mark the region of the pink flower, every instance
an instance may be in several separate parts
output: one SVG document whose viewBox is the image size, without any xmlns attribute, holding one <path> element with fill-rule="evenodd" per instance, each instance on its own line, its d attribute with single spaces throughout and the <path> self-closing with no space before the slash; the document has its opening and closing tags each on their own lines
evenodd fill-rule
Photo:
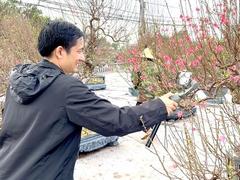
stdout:
<svg viewBox="0 0 240 180">
<path fill-rule="evenodd" d="M 144 75 L 141 75 L 141 80 L 143 80 L 143 81 L 147 79 L 146 75 L 142 74 Z"/>
<path fill-rule="evenodd" d="M 194 47 L 189 47 L 187 50 L 187 55 L 192 55 L 190 54 L 194 53 Z"/>
<path fill-rule="evenodd" d="M 197 46 L 196 50 L 204 48 L 203 47 L 203 46 L 200 42 Z"/>
<path fill-rule="evenodd" d="M 194 60 L 190 63 L 190 67 L 192 68 L 195 68 L 199 66 L 200 64 L 201 59 L 198 59 L 198 58 Z"/>
<path fill-rule="evenodd" d="M 186 35 L 185 39 L 187 42 L 191 42 L 191 40 L 190 36 Z"/>
<path fill-rule="evenodd" d="M 222 135 L 220 136 L 219 136 L 218 140 L 223 143 L 227 142 L 226 141 L 226 137 Z"/>
<path fill-rule="evenodd" d="M 118 62 L 121 62 L 119 63 L 124 62 L 124 58 L 125 59 L 123 54 L 118 54 L 116 58 Z"/>
<path fill-rule="evenodd" d="M 200 61 L 202 61 L 202 56 L 197 56 L 197 59 Z"/>
<path fill-rule="evenodd" d="M 174 161 L 172 164 L 168 166 L 169 171 L 171 172 L 175 172 L 178 166 Z"/>
<path fill-rule="evenodd" d="M 132 57 L 134 58 L 129 58 L 128 61 L 129 63 L 136 64 L 137 62 L 137 58 L 136 58 Z"/>
<path fill-rule="evenodd" d="M 177 70 L 175 66 L 171 67 L 172 68 L 170 69 L 173 74 L 176 74 Z M 174 85 L 171 86 L 174 87 Z M 170 68 L 170 67 L 169 67 L 169 68 Z"/>
<path fill-rule="evenodd" d="M 138 53 L 137 49 L 135 48 L 132 49 L 128 52 L 133 55 L 137 55 Z"/>
<path fill-rule="evenodd" d="M 204 39 L 207 37 L 207 32 L 203 31 L 201 34 L 201 38 Z"/>
<path fill-rule="evenodd" d="M 170 82 L 167 82 L 166 85 L 166 87 L 170 88 L 174 87 L 174 84 Z"/>
<path fill-rule="evenodd" d="M 197 130 L 194 126 L 192 129 L 192 132 L 198 131 Z"/>
<path fill-rule="evenodd" d="M 180 70 L 181 70 L 185 69 L 186 63 L 183 59 L 180 58 L 176 60 L 175 63 L 179 66 Z"/>
<path fill-rule="evenodd" d="M 215 52 L 217 53 L 221 53 L 224 49 L 221 45 L 217 45 L 215 48 Z"/>
<path fill-rule="evenodd" d="M 221 14 L 220 16 L 221 22 L 221 24 L 226 25 L 229 23 L 229 22 L 225 14 Z"/>
<path fill-rule="evenodd" d="M 178 42 L 179 45 L 182 45 L 183 43 L 183 39 L 179 39 Z"/>
<path fill-rule="evenodd" d="M 217 23 L 213 23 L 213 27 L 214 27 L 218 29 L 219 27 L 219 25 Z"/>
<path fill-rule="evenodd" d="M 174 169 L 176 169 L 178 167 L 176 163 L 175 163 L 170 166 L 170 167 Z"/>
<path fill-rule="evenodd" d="M 192 18 L 188 16 L 186 16 L 186 21 L 190 22 Z"/>
<path fill-rule="evenodd" d="M 20 64 L 20 60 L 15 60 L 15 65 Z"/>
<path fill-rule="evenodd" d="M 237 11 L 236 10 L 232 10 L 233 17 L 234 16 L 238 15 L 237 14 Z"/>
<path fill-rule="evenodd" d="M 166 65 L 170 65 L 172 62 L 172 58 L 170 56 L 166 55 L 164 55 L 163 58 L 165 62 Z"/>
<path fill-rule="evenodd" d="M 180 15 L 181 20 L 185 22 L 190 22 L 192 18 L 188 16 L 186 16 Z"/>
<path fill-rule="evenodd" d="M 140 68 L 140 66 L 139 65 L 135 63 L 133 67 L 133 71 L 135 72 L 139 72 Z"/>
<path fill-rule="evenodd" d="M 223 12 L 226 13 L 228 9 L 226 6 L 225 7 L 224 5 Z"/>
<path fill-rule="evenodd" d="M 200 10 L 200 8 L 197 7 L 196 10 L 198 13 Z"/>
<path fill-rule="evenodd" d="M 230 77 L 230 81 L 234 81 L 233 82 L 240 85 L 240 75 L 235 75 L 237 76 L 232 76 Z"/>
<path fill-rule="evenodd" d="M 192 28 L 195 29 L 199 28 L 198 27 L 197 24 L 192 24 Z"/>
<path fill-rule="evenodd" d="M 149 91 L 151 92 L 156 90 L 156 86 L 152 85 L 151 84 L 148 88 Z"/>
<path fill-rule="evenodd" d="M 204 21 L 207 25 L 209 23 L 209 19 L 208 18 L 204 18 Z"/>
<path fill-rule="evenodd" d="M 229 66 L 229 70 L 235 72 L 233 71 L 237 71 L 237 67 L 238 66 L 234 65 L 230 67 Z"/>
<path fill-rule="evenodd" d="M 182 111 L 178 111 L 177 114 L 177 116 L 180 120 L 183 116 L 183 112 Z"/>
</svg>

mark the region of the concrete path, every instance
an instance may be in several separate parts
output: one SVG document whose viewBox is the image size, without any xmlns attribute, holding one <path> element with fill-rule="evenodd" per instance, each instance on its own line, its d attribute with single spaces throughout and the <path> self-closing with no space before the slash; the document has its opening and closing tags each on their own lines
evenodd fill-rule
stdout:
<svg viewBox="0 0 240 180">
<path fill-rule="evenodd" d="M 164 180 L 163 176 L 159 176 L 161 175 L 151 166 L 153 166 L 159 170 L 160 164 L 156 156 L 145 147 L 145 142 L 140 138 L 144 136 L 144 132 L 138 132 L 119 138 L 119 145 L 111 147 L 107 147 L 87 154 L 82 154 L 76 163 L 74 176 L 75 180 L 112 180 L 116 179 L 131 180 Z M 96 94 L 111 101 L 114 104 L 120 106 L 131 105 L 135 105 L 136 101 L 136 97 L 131 96 L 128 91 L 128 87 L 130 86 L 129 74 L 123 73 L 107 73 L 106 78 L 107 89 L 102 91 L 96 91 Z"/>
<path fill-rule="evenodd" d="M 203 151 L 202 138 L 199 133 L 204 131 L 205 137 L 209 142 L 218 141 L 218 145 L 222 150 L 229 153 L 226 136 L 224 129 L 228 132 L 228 137 L 234 138 L 236 140 L 236 144 L 239 144 L 240 135 L 236 131 L 236 126 L 226 117 L 223 109 L 227 109 L 217 105 L 210 105 L 203 107 L 197 107 L 197 114 L 192 118 L 182 120 L 172 123 L 167 123 L 165 127 L 163 122 L 158 131 L 157 136 L 154 140 L 153 146 L 149 149 L 145 147 L 146 141 L 141 140 L 145 133 L 141 132 L 135 133 L 119 138 L 119 146 L 109 147 L 87 154 L 80 156 L 76 163 L 74 176 L 76 180 L 116 180 L 120 179 L 125 180 L 154 180 L 177 179 L 175 178 L 167 178 L 158 171 L 164 172 L 163 164 L 167 173 L 182 179 L 182 180 L 189 179 L 189 174 L 186 174 L 186 169 L 180 170 L 170 157 L 171 156 L 179 161 L 183 162 L 184 166 L 188 161 L 189 154 L 185 153 L 184 148 L 189 141 L 186 141 L 186 135 L 192 139 L 193 147 L 197 147 L 196 149 L 197 157 L 203 166 L 207 166 L 211 167 L 215 161 L 214 157 L 206 151 Z M 114 104 L 119 106 L 132 105 L 136 104 L 136 97 L 132 97 L 128 92 L 129 82 L 129 75 L 126 74 L 110 73 L 106 75 L 107 90 L 101 91 L 97 91 L 96 94 L 108 99 Z M 234 108 L 230 104 L 229 112 L 233 110 L 239 113 L 240 111 L 240 104 Z M 221 121 L 218 121 L 224 117 L 224 121 L 225 126 L 223 128 Z M 219 138 L 215 139 L 216 134 L 218 134 Z M 158 156 L 152 152 L 157 152 Z M 205 177 L 212 177 L 208 175 Z"/>
</svg>

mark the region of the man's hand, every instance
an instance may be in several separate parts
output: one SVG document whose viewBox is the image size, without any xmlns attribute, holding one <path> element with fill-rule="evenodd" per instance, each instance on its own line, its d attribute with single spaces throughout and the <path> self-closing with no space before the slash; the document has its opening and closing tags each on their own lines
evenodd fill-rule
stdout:
<svg viewBox="0 0 240 180">
<path fill-rule="evenodd" d="M 162 100 L 166 107 L 168 114 L 169 116 L 175 109 L 176 111 L 176 109 L 178 105 L 179 104 L 174 101 L 170 99 L 170 95 L 171 96 L 174 94 L 170 92 L 166 94 L 160 97 L 158 97 Z"/>
</svg>

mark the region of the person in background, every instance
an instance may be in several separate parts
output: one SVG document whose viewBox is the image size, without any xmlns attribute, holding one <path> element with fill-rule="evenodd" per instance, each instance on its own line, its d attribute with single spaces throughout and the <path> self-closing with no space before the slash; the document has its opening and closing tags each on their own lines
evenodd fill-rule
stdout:
<svg viewBox="0 0 240 180">
<path fill-rule="evenodd" d="M 156 66 L 154 57 L 151 49 L 146 45 L 145 45 L 144 49 L 142 52 L 139 71 L 137 72 L 133 72 L 132 75 L 132 80 L 134 87 L 137 91 L 138 92 L 137 101 L 136 105 L 139 105 L 148 100 L 153 99 L 155 98 L 155 94 L 152 91 L 150 87 L 152 86 L 152 83 L 156 82 L 154 75 L 158 72 Z"/>
</svg>

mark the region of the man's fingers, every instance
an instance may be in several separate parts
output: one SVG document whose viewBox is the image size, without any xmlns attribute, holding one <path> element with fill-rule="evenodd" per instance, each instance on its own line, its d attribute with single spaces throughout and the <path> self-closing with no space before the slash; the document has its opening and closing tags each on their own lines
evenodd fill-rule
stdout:
<svg viewBox="0 0 240 180">
<path fill-rule="evenodd" d="M 169 116 L 172 112 L 173 112 L 171 108 L 167 107 L 167 112 Z"/>
<path fill-rule="evenodd" d="M 175 109 L 176 111 L 176 107 L 173 105 L 169 105 L 168 104 L 167 109 L 168 114 L 171 114 Z"/>
<path fill-rule="evenodd" d="M 176 110 L 177 106 L 176 107 L 173 103 L 170 108 L 172 109 L 170 110 L 174 110 L 172 111 Z"/>
<path fill-rule="evenodd" d="M 171 92 L 169 92 L 163 96 L 165 96 L 165 97 L 169 98 L 173 95 L 175 95 Z"/>
<path fill-rule="evenodd" d="M 178 104 L 178 102 L 177 104 L 174 100 L 172 103 L 175 108 L 177 108 Z"/>
</svg>

